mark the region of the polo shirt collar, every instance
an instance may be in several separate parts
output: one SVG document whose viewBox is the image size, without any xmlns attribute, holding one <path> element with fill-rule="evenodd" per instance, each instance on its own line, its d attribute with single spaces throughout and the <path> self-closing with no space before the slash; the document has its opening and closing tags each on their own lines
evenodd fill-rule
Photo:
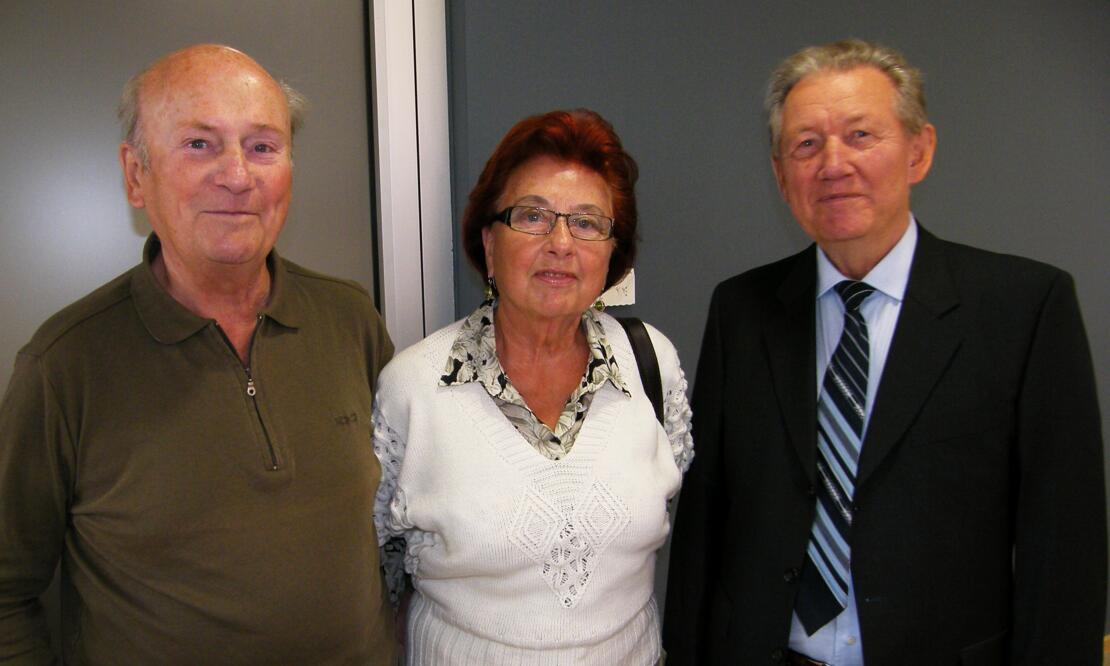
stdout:
<svg viewBox="0 0 1110 666">
<path fill-rule="evenodd" d="M 268 303 L 260 313 L 287 328 L 297 329 L 302 325 L 303 314 L 309 311 L 308 297 L 290 277 L 290 273 L 287 262 L 280 257 L 276 249 L 272 249 L 267 259 L 267 265 L 270 270 L 272 279 L 270 298 Z"/>
<path fill-rule="evenodd" d="M 130 289 L 140 320 L 153 338 L 162 344 L 176 344 L 195 334 L 214 321 L 194 314 L 174 299 L 159 283 L 153 273 L 152 262 L 161 248 L 159 239 L 152 232 L 144 245 L 142 262 L 132 273 Z M 287 266 L 274 249 L 267 258 L 267 264 L 271 272 L 272 280 L 269 304 L 262 310 L 261 314 L 288 328 L 297 328 L 300 324 L 299 312 L 303 312 L 304 294 L 289 282 Z"/>
</svg>

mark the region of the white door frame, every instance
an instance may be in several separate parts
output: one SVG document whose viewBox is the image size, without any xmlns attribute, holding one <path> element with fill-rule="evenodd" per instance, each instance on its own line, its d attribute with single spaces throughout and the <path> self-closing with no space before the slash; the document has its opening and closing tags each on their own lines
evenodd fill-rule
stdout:
<svg viewBox="0 0 1110 666">
<path fill-rule="evenodd" d="M 373 0 L 371 15 L 373 86 L 374 148 L 380 257 L 380 307 L 395 346 L 401 350 L 454 319 L 454 282 L 447 74 L 446 0 Z"/>
</svg>

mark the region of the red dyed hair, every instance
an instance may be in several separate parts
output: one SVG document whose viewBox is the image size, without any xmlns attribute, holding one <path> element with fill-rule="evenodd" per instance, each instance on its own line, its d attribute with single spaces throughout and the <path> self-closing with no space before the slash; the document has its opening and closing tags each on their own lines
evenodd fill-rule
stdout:
<svg viewBox="0 0 1110 666">
<path fill-rule="evenodd" d="M 548 156 L 581 165 L 598 173 L 608 185 L 612 197 L 614 222 L 613 235 L 616 245 L 610 259 L 605 286 L 610 287 L 622 278 L 633 265 L 636 251 L 637 213 L 634 188 L 638 175 L 638 168 L 634 160 L 624 149 L 611 124 L 594 111 L 583 109 L 554 111 L 526 118 L 514 125 L 502 139 L 487 162 L 476 184 L 470 193 L 461 224 L 462 242 L 468 258 L 484 279 L 488 275 L 481 230 L 494 222 L 497 203 L 514 171 L 523 164 L 539 156 Z"/>
</svg>

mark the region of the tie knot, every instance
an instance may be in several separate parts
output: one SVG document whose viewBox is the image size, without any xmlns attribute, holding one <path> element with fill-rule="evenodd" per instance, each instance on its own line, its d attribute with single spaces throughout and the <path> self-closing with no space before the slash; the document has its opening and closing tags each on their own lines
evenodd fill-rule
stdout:
<svg viewBox="0 0 1110 666">
<path fill-rule="evenodd" d="M 835 285 L 835 289 L 844 303 L 846 310 L 852 312 L 857 311 L 860 306 L 867 297 L 876 290 L 875 288 L 861 281 L 844 280 Z"/>
</svg>

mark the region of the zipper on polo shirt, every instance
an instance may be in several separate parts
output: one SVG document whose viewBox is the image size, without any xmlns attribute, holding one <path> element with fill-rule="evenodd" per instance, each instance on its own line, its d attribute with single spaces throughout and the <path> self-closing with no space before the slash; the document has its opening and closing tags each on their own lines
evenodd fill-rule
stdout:
<svg viewBox="0 0 1110 666">
<path fill-rule="evenodd" d="M 261 414 L 257 400 L 257 387 L 249 366 L 244 367 L 247 378 L 247 386 L 246 393 L 250 397 L 259 424 L 265 437 L 270 457 L 270 470 L 279 470 L 279 466 L 275 450 L 264 420 Z"/>
<path fill-rule="evenodd" d="M 261 413 L 257 398 L 258 388 L 251 371 L 250 365 L 243 365 L 233 344 L 220 326 L 216 324 L 216 328 L 231 352 L 233 356 L 244 370 L 247 380 L 246 394 L 250 399 L 253 406 L 256 418 L 265 440 L 270 461 L 267 469 L 274 471 L 281 469 L 271 437 Z M 253 358 L 254 344 L 258 329 L 264 323 L 264 315 L 260 314 L 256 317 L 258 322 L 252 334 L 248 357 Z"/>
</svg>

